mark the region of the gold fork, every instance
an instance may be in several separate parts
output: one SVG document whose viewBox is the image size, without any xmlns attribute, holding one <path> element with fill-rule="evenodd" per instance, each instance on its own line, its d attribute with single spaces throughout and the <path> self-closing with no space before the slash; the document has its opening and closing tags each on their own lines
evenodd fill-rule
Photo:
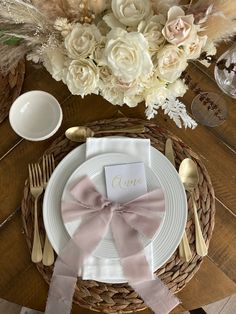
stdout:
<svg viewBox="0 0 236 314">
<path fill-rule="evenodd" d="M 39 232 L 38 221 L 38 213 L 37 208 L 39 196 L 41 195 L 43 191 L 42 176 L 41 170 L 39 165 L 40 164 L 36 163 L 28 166 L 29 170 L 30 191 L 34 199 L 34 233 L 33 246 L 31 256 L 31 260 L 35 263 L 39 263 L 42 259 L 42 249 Z"/>
<path fill-rule="evenodd" d="M 46 189 L 46 187 L 51 175 L 55 168 L 55 163 L 54 158 L 52 154 L 48 155 L 44 155 L 43 158 L 43 188 Z M 45 240 L 43 252 L 43 263 L 45 266 L 49 266 L 53 264 L 54 262 L 54 252 L 46 232 L 45 239 Z"/>
</svg>

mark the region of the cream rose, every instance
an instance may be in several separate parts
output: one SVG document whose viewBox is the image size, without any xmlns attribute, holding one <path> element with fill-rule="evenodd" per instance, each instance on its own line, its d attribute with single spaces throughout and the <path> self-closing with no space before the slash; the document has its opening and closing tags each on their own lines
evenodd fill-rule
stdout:
<svg viewBox="0 0 236 314">
<path fill-rule="evenodd" d="M 165 26 L 162 31 L 163 34 L 167 41 L 171 43 L 172 44 L 179 46 L 184 44 L 187 42 L 192 40 L 195 36 L 197 32 L 197 28 L 194 24 L 194 18 L 193 14 L 189 15 L 185 15 L 185 13 L 180 7 L 174 6 L 169 9 L 168 14 L 168 19 Z"/>
<path fill-rule="evenodd" d="M 114 29 L 109 33 L 108 38 L 104 52 L 104 61 L 106 65 L 110 68 L 113 74 L 121 81 L 125 83 L 129 83 L 141 77 L 147 76 L 151 73 L 153 69 L 153 65 L 148 50 L 148 42 L 142 34 L 134 32 L 129 33 L 124 30 L 120 29 Z"/>
<path fill-rule="evenodd" d="M 172 83 L 173 82 L 180 77 L 180 76 L 187 66 L 188 65 L 186 56 L 184 50 L 172 45 L 166 45 L 157 55 L 157 73 L 159 77 L 159 78 Z"/>
<path fill-rule="evenodd" d="M 52 48 L 45 48 L 43 54 L 42 53 L 43 64 L 47 70 L 52 76 L 56 81 L 64 80 L 65 68 L 66 57 L 64 53 L 62 48 L 56 48 L 50 49 Z"/>
<path fill-rule="evenodd" d="M 93 93 L 97 93 L 98 89 L 98 85 L 99 77 L 98 69 L 92 61 L 88 59 L 83 59 L 85 60 L 72 60 L 69 65 L 68 68 L 68 72 L 66 78 L 66 83 L 71 93 L 75 95 L 80 95 L 83 97 L 86 95 Z"/>
<path fill-rule="evenodd" d="M 112 0 L 112 4 L 111 5 L 114 15 L 118 21 L 127 26 L 137 26 L 141 21 L 145 19 L 152 13 L 150 1 L 138 0 Z"/>
<path fill-rule="evenodd" d="M 155 15 L 150 18 L 150 19 L 145 21 L 141 21 L 139 25 L 138 26 L 138 31 L 144 35 L 144 36 L 147 40 L 149 45 L 149 49 L 151 53 L 156 52 L 164 42 L 165 40 L 164 36 L 162 35 L 162 31 L 163 27 L 165 24 L 165 19 L 163 15 Z"/>
<path fill-rule="evenodd" d="M 81 24 L 77 23 L 72 30 L 65 38 L 65 46 L 68 52 L 69 57 L 73 59 L 84 58 L 89 57 L 87 56 L 91 55 L 95 48 L 96 44 L 100 41 L 101 37 L 101 35 L 98 29 L 95 25 Z"/>
<path fill-rule="evenodd" d="M 207 40 L 207 36 L 196 36 L 194 40 L 186 45 L 183 46 L 183 48 L 185 52 L 188 59 L 194 59 L 192 60 L 199 58 L 203 49 L 203 48 L 206 44 Z"/>
</svg>

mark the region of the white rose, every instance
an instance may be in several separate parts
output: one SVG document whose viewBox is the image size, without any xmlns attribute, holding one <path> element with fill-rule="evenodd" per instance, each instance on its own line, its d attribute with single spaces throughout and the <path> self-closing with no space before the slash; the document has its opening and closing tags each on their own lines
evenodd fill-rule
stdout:
<svg viewBox="0 0 236 314">
<path fill-rule="evenodd" d="M 56 48 L 50 49 L 52 48 L 45 48 L 42 56 L 43 62 L 43 64 L 47 70 L 52 76 L 56 81 L 64 80 L 66 58 L 62 48 Z"/>
<path fill-rule="evenodd" d="M 147 40 L 149 45 L 150 52 L 156 52 L 164 42 L 165 40 L 164 36 L 162 34 L 162 30 L 165 23 L 165 19 L 163 15 L 155 15 L 150 18 L 150 19 L 145 21 L 141 21 L 139 25 L 138 26 L 138 31 L 142 33 Z"/>
<path fill-rule="evenodd" d="M 166 45 L 162 50 L 158 52 L 157 57 L 157 71 L 159 78 L 160 78 L 171 83 L 173 82 L 180 77 L 182 73 L 188 65 L 186 56 L 184 50 L 172 45 Z"/>
<path fill-rule="evenodd" d="M 184 82 L 180 79 L 179 79 L 174 82 L 168 85 L 168 89 L 173 97 L 175 98 L 179 97 L 183 97 L 186 92 L 188 88 L 186 84 L 184 84 Z"/>
<path fill-rule="evenodd" d="M 193 60 L 199 58 L 199 57 L 201 54 L 203 48 L 206 44 L 207 40 L 207 36 L 196 36 L 194 40 L 186 45 L 183 46 L 183 48 L 185 52 L 188 59 L 192 59 Z"/>
<path fill-rule="evenodd" d="M 68 68 L 68 72 L 66 78 L 66 83 L 71 93 L 75 95 L 80 95 L 83 97 L 86 95 L 93 93 L 97 93 L 98 89 L 98 85 L 99 77 L 98 69 L 92 61 L 87 59 L 83 59 L 85 60 L 72 60 L 69 65 Z"/>
<path fill-rule="evenodd" d="M 152 61 L 148 51 L 148 42 L 142 34 L 134 32 L 129 33 L 124 30 L 120 29 L 114 29 L 109 33 L 108 38 L 104 52 L 104 61 L 108 66 L 111 70 L 113 74 L 121 81 L 125 83 L 129 83 L 141 77 L 148 76 L 152 73 L 153 67 Z"/>
<path fill-rule="evenodd" d="M 114 14 L 118 21 L 127 26 L 136 26 L 143 20 L 150 16 L 152 12 L 151 7 L 151 3 L 150 1 L 138 0 L 112 0 L 112 5 L 111 3 L 112 10 Z"/>
<path fill-rule="evenodd" d="M 65 38 L 65 46 L 68 51 L 68 54 L 70 58 L 74 59 L 81 58 L 85 58 L 89 56 L 94 51 L 96 44 L 100 41 L 101 37 L 101 35 L 98 29 L 95 25 L 83 24 L 84 25 L 77 23 L 72 30 Z"/>
<path fill-rule="evenodd" d="M 172 44 L 179 46 L 184 44 L 188 41 L 191 41 L 195 36 L 197 32 L 197 28 L 194 24 L 194 18 L 193 14 L 189 15 L 185 15 L 185 13 L 180 7 L 174 6 L 169 9 L 168 14 L 168 19 L 165 26 L 162 31 L 163 34 L 167 41 L 171 43 Z"/>
</svg>

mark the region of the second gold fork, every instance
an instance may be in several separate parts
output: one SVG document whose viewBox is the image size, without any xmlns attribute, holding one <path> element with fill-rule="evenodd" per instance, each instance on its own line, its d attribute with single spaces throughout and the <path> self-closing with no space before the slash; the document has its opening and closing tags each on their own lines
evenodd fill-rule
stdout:
<svg viewBox="0 0 236 314">
<path fill-rule="evenodd" d="M 52 154 L 48 155 L 44 155 L 43 158 L 43 188 L 46 189 L 47 184 L 53 171 L 55 167 L 55 165 L 54 158 Z M 45 241 L 43 251 L 43 257 L 42 261 L 45 266 L 51 266 L 54 262 L 54 252 L 51 244 L 48 238 L 47 233 L 46 231 L 45 234 Z"/>
</svg>

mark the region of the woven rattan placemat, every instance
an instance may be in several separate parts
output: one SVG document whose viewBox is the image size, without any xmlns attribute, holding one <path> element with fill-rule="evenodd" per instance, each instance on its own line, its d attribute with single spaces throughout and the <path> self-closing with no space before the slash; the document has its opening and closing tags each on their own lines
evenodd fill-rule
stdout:
<svg viewBox="0 0 236 314">
<path fill-rule="evenodd" d="M 24 80 L 25 72 L 25 60 L 21 60 L 18 64 L 15 69 L 14 69 L 6 75 L 3 76 L 0 72 L 0 124 L 8 115 L 10 107 L 14 101 L 20 94 Z"/>
<path fill-rule="evenodd" d="M 143 123 L 146 127 L 146 132 L 140 135 L 132 134 L 126 135 L 130 137 L 148 138 L 151 140 L 151 144 L 163 153 L 165 144 L 167 138 L 172 138 L 176 159 L 177 169 L 181 161 L 185 158 L 190 157 L 197 163 L 200 181 L 195 191 L 195 198 L 198 205 L 200 222 L 204 237 L 208 246 L 211 238 L 214 225 L 215 205 L 214 196 L 214 192 L 210 178 L 205 167 L 197 154 L 195 153 L 178 138 L 165 129 L 158 127 L 156 123 L 136 119 L 121 118 L 94 122 L 88 125 L 96 130 L 107 127 L 116 127 L 118 128 Z M 95 311 L 99 311 L 107 313 L 129 313 L 145 309 L 146 307 L 142 299 L 132 289 L 128 284 L 109 284 L 88 280 L 78 279 L 76 291 L 74 297 L 74 302 L 81 306 Z M 192 203 L 188 196 L 188 204 L 189 212 L 186 230 L 193 254 L 191 261 L 187 263 L 180 260 L 178 256 L 178 249 L 173 255 L 156 273 L 164 282 L 169 287 L 172 292 L 176 293 L 182 289 L 191 279 L 198 270 L 203 259 L 196 254 L 195 245 L 195 231 L 193 217 Z M 33 239 L 33 232 L 32 199 L 29 192 L 29 186 L 28 181 L 26 179 L 22 204 L 22 214 L 25 233 L 30 252 L 31 251 Z M 57 163 L 70 152 L 77 144 L 70 142 L 64 136 L 57 139 L 45 153 L 53 153 Z M 45 267 L 40 263 L 36 266 L 48 284 L 49 283 L 53 268 L 51 267 Z M 41 216 L 40 221 L 41 225 L 40 230 L 43 243 L 45 233 Z"/>
</svg>

